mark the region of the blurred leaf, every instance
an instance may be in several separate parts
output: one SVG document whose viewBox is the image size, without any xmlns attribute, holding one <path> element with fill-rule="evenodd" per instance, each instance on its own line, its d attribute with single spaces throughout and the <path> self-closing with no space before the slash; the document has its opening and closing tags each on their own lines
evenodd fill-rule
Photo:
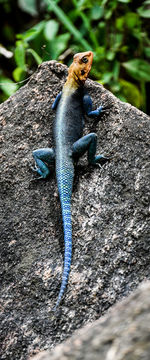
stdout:
<svg viewBox="0 0 150 360">
<path fill-rule="evenodd" d="M 106 11 L 104 17 L 106 20 L 109 20 L 112 15 L 113 11 L 114 10 L 110 9 Z"/>
<path fill-rule="evenodd" d="M 104 9 L 103 7 L 96 4 L 93 6 L 92 5 L 91 12 L 91 19 L 96 20 L 100 19 L 103 15 L 104 13 Z"/>
<path fill-rule="evenodd" d="M 102 0 L 101 6 L 105 6 L 108 0 Z"/>
<path fill-rule="evenodd" d="M 21 34 L 17 34 L 17 38 L 24 40 L 26 40 L 30 41 L 35 39 L 40 33 L 44 29 L 45 25 L 45 21 L 41 21 L 32 28 L 26 31 L 25 33 Z"/>
<path fill-rule="evenodd" d="M 129 102 L 135 106 L 138 107 L 142 106 L 141 105 L 142 100 L 140 92 L 137 86 L 123 79 L 119 79 L 119 82 L 121 86 L 121 93 L 127 100 Z"/>
<path fill-rule="evenodd" d="M 128 46 L 125 45 L 121 47 L 120 50 L 121 53 L 126 54 L 128 51 Z"/>
<path fill-rule="evenodd" d="M 46 22 L 44 32 L 45 38 L 49 41 L 53 40 L 55 37 L 58 31 L 59 27 L 59 23 L 57 21 L 53 20 L 50 20 Z"/>
<path fill-rule="evenodd" d="M 124 94 L 118 93 L 117 96 L 121 101 L 126 102 L 127 102 L 127 98 L 126 100 L 125 96 L 122 95 Z"/>
<path fill-rule="evenodd" d="M 10 79 L 6 77 L 0 76 L 0 87 L 2 91 L 3 89 L 3 91 L 8 97 L 14 94 L 19 87 L 17 84 L 16 84 Z"/>
<path fill-rule="evenodd" d="M 65 34 L 60 35 L 55 38 L 57 39 L 55 39 L 50 42 L 49 43 L 47 47 L 47 50 L 50 52 L 52 60 L 53 59 L 57 59 L 60 54 L 66 49 L 67 45 L 68 42 L 70 38 L 70 34 L 69 33 L 65 33 Z"/>
<path fill-rule="evenodd" d="M 144 2 L 142 6 L 137 9 L 138 14 L 142 17 L 146 18 L 150 18 L 150 7 L 149 9 L 150 1 L 148 0 Z"/>
<path fill-rule="evenodd" d="M 141 81 L 150 81 L 150 65 L 147 61 L 140 59 L 134 59 L 132 60 L 127 61 L 129 62 L 124 62 L 122 65 L 126 68 L 127 72 L 135 79 Z"/>
<path fill-rule="evenodd" d="M 115 57 L 115 52 L 112 50 L 108 50 L 106 54 L 106 59 L 110 61 L 112 61 Z"/>
<path fill-rule="evenodd" d="M 86 7 L 91 5 L 89 3 L 91 2 L 88 0 L 73 0 L 73 2 L 77 7 L 77 4 L 79 8 L 83 8 L 85 6 Z"/>
<path fill-rule="evenodd" d="M 18 67 L 16 67 L 13 72 L 12 74 L 15 81 L 18 82 L 21 80 L 21 76 L 24 71 L 23 72 L 22 68 Z"/>
<path fill-rule="evenodd" d="M 119 17 L 116 19 L 116 26 L 117 30 L 123 31 L 124 29 L 124 21 L 125 17 L 123 16 Z"/>
<path fill-rule="evenodd" d="M 34 35 L 38 32 L 34 29 L 29 29 L 29 30 L 22 34 L 16 34 L 16 38 L 21 40 L 25 40 L 31 37 L 33 36 L 31 35 Z"/>
<path fill-rule="evenodd" d="M 127 13 L 124 18 L 125 19 L 125 23 L 128 28 L 131 29 L 135 27 L 138 23 L 139 22 L 139 18 L 138 14 L 137 14 L 133 12 L 127 12 Z"/>
<path fill-rule="evenodd" d="M 109 20 L 111 17 L 113 13 L 117 6 L 117 0 L 112 0 L 114 1 L 109 1 L 106 7 L 105 8 L 104 18 L 107 20 Z"/>
<path fill-rule="evenodd" d="M 99 45 L 102 45 L 106 47 L 105 38 L 106 40 L 106 31 L 107 27 L 106 26 L 106 22 L 102 21 L 100 21 L 97 28 L 96 33 L 98 39 Z"/>
<path fill-rule="evenodd" d="M 72 21 L 72 22 L 79 21 L 79 16 L 82 19 L 84 28 L 85 28 L 86 33 L 90 34 L 89 35 L 89 38 L 92 42 L 94 47 L 98 47 L 99 45 L 98 38 L 97 40 L 96 32 L 94 31 L 92 31 L 91 20 L 91 16 L 92 15 L 88 14 L 90 16 L 86 16 L 86 14 L 80 9 L 76 0 L 73 0 L 73 4 L 74 2 L 76 6 L 76 9 L 70 12 L 69 14 Z"/>
<path fill-rule="evenodd" d="M 111 82 L 111 90 L 113 93 L 117 93 L 118 95 L 118 91 L 119 92 L 121 87 L 119 82 L 117 81 L 119 80 Z"/>
<path fill-rule="evenodd" d="M 139 8 L 139 11 L 138 12 L 140 16 L 146 18 L 150 18 L 150 9 L 148 10 L 143 10 Z"/>
<path fill-rule="evenodd" d="M 26 50 L 28 51 L 26 52 L 31 53 L 35 60 L 38 65 L 42 63 L 42 58 L 38 55 L 36 51 L 30 48 Z"/>
<path fill-rule="evenodd" d="M 118 0 L 118 2 L 124 3 L 128 3 L 132 1 L 130 0 Z"/>
<path fill-rule="evenodd" d="M 98 27 L 101 28 L 105 28 L 106 26 L 106 25 L 105 21 L 101 21 L 100 23 L 99 21 Z"/>
<path fill-rule="evenodd" d="M 119 33 L 117 33 L 117 35 L 116 33 L 114 37 L 113 35 L 113 49 L 116 50 L 121 46 L 123 39 L 123 34 Z"/>
<path fill-rule="evenodd" d="M 95 56 L 94 55 L 94 60 L 98 60 L 98 59 L 103 57 L 104 59 L 105 55 L 105 47 L 104 46 L 100 46 L 96 49 L 96 53 L 94 54 Z"/>
<path fill-rule="evenodd" d="M 52 0 L 45 0 L 46 3 L 50 5 L 51 10 L 54 11 L 54 12 L 59 19 L 63 24 L 73 35 L 82 45 L 84 49 L 88 49 L 92 47 L 91 46 L 85 39 L 83 39 L 80 33 L 76 28 L 69 18 L 59 6 Z"/>
<path fill-rule="evenodd" d="M 14 54 L 16 63 L 18 67 L 19 67 L 25 70 L 26 69 L 25 60 L 25 49 L 23 44 L 21 44 L 23 43 L 19 41 L 18 43 L 17 41 L 17 46 L 16 46 Z"/>
<path fill-rule="evenodd" d="M 89 38 L 92 42 L 94 47 L 98 47 L 99 46 L 99 42 L 97 38 L 96 33 L 95 31 L 92 31 L 92 27 L 90 22 L 87 16 L 82 12 L 81 11 L 80 15 L 83 21 L 85 26 L 87 29 L 87 33 L 89 34 Z"/>
<path fill-rule="evenodd" d="M 109 83 L 113 76 L 113 73 L 111 72 L 106 72 L 102 75 L 101 80 L 96 80 L 100 83 L 105 84 L 109 84 Z"/>
<path fill-rule="evenodd" d="M 18 82 L 22 80 L 22 75 L 26 74 L 25 73 L 25 72 L 22 68 L 18 67 L 13 71 L 12 75 L 13 73 L 13 77 L 16 82 Z"/>
<path fill-rule="evenodd" d="M 115 81 L 119 81 L 118 80 L 120 69 L 120 61 L 119 63 L 116 59 L 113 66 L 113 77 Z"/>
<path fill-rule="evenodd" d="M 147 57 L 150 57 L 150 47 L 144 47 L 144 52 Z"/>
<path fill-rule="evenodd" d="M 32 16 L 36 16 L 38 15 L 36 7 L 36 1 L 34 0 L 18 0 L 18 4 L 20 8 L 24 11 L 28 13 Z"/>
</svg>

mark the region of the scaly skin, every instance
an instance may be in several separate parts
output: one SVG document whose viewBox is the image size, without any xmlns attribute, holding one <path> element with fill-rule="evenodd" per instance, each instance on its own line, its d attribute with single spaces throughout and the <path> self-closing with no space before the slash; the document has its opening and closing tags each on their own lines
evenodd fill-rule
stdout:
<svg viewBox="0 0 150 360">
<path fill-rule="evenodd" d="M 103 162 L 108 159 L 101 155 L 95 156 L 96 150 L 96 134 L 92 133 L 83 137 L 82 138 L 84 124 L 83 117 L 84 112 L 86 112 L 88 116 L 94 117 L 99 115 L 102 110 L 101 106 L 92 112 L 92 100 L 84 90 L 84 84 L 87 78 L 91 68 L 93 59 L 93 53 L 89 51 L 83 53 L 79 53 L 74 56 L 73 61 L 69 69 L 68 77 L 61 93 L 56 98 L 52 108 L 57 109 L 54 129 L 55 151 L 52 149 L 44 149 L 34 150 L 33 155 L 37 166 L 35 170 L 42 178 L 46 178 L 49 173 L 49 170 L 47 164 L 51 164 L 55 163 L 56 171 L 56 175 L 59 194 L 62 212 L 65 250 L 64 259 L 64 266 L 60 290 L 54 310 L 57 308 L 61 301 L 68 282 L 68 278 L 70 270 L 72 253 L 72 233 L 71 210 L 71 199 L 74 174 L 74 161 L 87 151 L 89 164 L 94 164 L 98 162 Z"/>
</svg>

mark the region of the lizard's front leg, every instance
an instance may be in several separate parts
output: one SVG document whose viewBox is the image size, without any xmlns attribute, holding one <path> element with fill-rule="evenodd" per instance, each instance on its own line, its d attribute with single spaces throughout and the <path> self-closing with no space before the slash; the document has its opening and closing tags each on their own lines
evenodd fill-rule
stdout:
<svg viewBox="0 0 150 360">
<path fill-rule="evenodd" d="M 40 176 L 40 178 L 45 178 L 49 175 L 50 171 L 47 165 L 54 165 L 55 161 L 55 154 L 54 149 L 50 148 L 42 148 L 33 151 L 33 155 L 36 165 L 35 169 L 34 169 Z"/>
<path fill-rule="evenodd" d="M 52 110 L 56 110 L 58 104 L 60 100 L 62 93 L 61 91 L 56 97 L 52 105 Z"/>
<path fill-rule="evenodd" d="M 92 110 L 92 101 L 91 97 L 87 94 L 85 94 L 83 98 L 83 104 L 84 112 L 85 112 L 87 116 L 95 118 L 93 117 L 95 117 L 99 116 L 101 113 L 101 112 L 105 111 L 104 107 L 102 105 L 97 108 L 96 110 Z"/>
<path fill-rule="evenodd" d="M 103 156 L 105 155 L 98 155 L 96 156 L 97 137 L 98 136 L 94 133 L 91 133 L 83 137 L 76 141 L 73 145 L 73 155 L 74 159 L 78 159 L 81 156 L 87 151 L 88 153 L 88 163 L 93 165 L 97 163 L 104 164 L 110 158 Z"/>
</svg>

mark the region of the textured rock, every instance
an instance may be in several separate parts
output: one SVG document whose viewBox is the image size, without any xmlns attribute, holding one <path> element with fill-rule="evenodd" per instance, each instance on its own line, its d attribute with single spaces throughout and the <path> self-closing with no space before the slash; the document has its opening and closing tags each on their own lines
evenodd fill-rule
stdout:
<svg viewBox="0 0 150 360">
<path fill-rule="evenodd" d="M 141 286 L 131 295 L 125 300 L 113 307 L 110 312 L 99 320 L 95 321 L 92 325 L 88 325 L 81 330 L 70 339 L 64 343 L 57 346 L 51 353 L 45 352 L 40 353 L 30 360 L 92 360 L 149 360 L 150 356 L 150 340 L 149 342 L 150 334 L 150 281 Z"/>
<path fill-rule="evenodd" d="M 149 230 L 149 205 L 148 201 L 149 191 L 149 169 L 148 165 L 149 157 L 149 132 L 150 122 L 148 116 L 128 104 L 122 103 L 100 85 L 89 80 L 86 85 L 93 99 L 94 105 L 104 104 L 107 110 L 99 122 L 87 119 L 86 123 L 85 134 L 94 131 L 98 133 L 98 153 L 111 154 L 112 160 L 101 168 L 97 167 L 88 167 L 85 156 L 77 166 L 72 199 L 73 238 L 73 255 L 72 264 L 68 287 L 63 301 L 56 314 L 50 312 L 55 304 L 60 286 L 63 263 L 63 241 L 60 206 L 57 194 L 57 189 L 54 172 L 47 181 L 32 181 L 35 176 L 30 168 L 33 164 L 32 153 L 35 148 L 52 146 L 52 126 L 54 114 L 51 110 L 51 105 L 56 95 L 60 90 L 65 80 L 67 71 L 65 66 L 52 61 L 42 64 L 26 86 L 25 86 L 0 106 L 0 117 L 2 124 L 2 158 L 1 195 L 2 204 L 1 225 L 1 303 L 2 308 L 0 325 L 1 333 L 0 355 L 2 359 L 21 360 L 38 352 L 43 349 L 51 348 L 68 337 L 77 329 L 101 316 L 117 301 L 126 296 L 144 279 L 149 278 L 150 249 Z"/>
</svg>

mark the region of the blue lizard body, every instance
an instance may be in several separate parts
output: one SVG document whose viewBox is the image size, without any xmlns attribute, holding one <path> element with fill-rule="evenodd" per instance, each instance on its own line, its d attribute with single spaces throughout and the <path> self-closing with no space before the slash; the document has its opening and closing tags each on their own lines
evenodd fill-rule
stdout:
<svg viewBox="0 0 150 360">
<path fill-rule="evenodd" d="M 89 164 L 95 164 L 102 161 L 109 160 L 102 155 L 95 155 L 96 151 L 96 143 L 97 137 L 95 133 L 91 133 L 83 137 L 84 119 L 84 113 L 92 117 L 98 116 L 102 110 L 101 106 L 93 111 L 92 108 L 92 101 L 89 95 L 85 93 L 83 86 L 91 67 L 93 58 L 93 54 L 90 50 L 89 52 L 81 53 L 75 55 L 73 64 L 69 67 L 69 75 L 61 93 L 58 94 L 52 106 L 52 109 L 56 109 L 56 116 L 54 126 L 54 130 L 55 150 L 49 148 L 36 150 L 32 153 L 36 163 L 36 167 L 35 169 L 41 178 L 46 178 L 50 171 L 48 167 L 49 164 L 55 164 L 57 182 L 61 206 L 63 223 L 65 249 L 64 260 L 64 266 L 60 290 L 54 310 L 56 310 L 62 299 L 68 280 L 70 270 L 72 254 L 72 233 L 71 210 L 71 201 L 74 173 L 74 161 L 76 160 L 87 151 Z"/>
</svg>

